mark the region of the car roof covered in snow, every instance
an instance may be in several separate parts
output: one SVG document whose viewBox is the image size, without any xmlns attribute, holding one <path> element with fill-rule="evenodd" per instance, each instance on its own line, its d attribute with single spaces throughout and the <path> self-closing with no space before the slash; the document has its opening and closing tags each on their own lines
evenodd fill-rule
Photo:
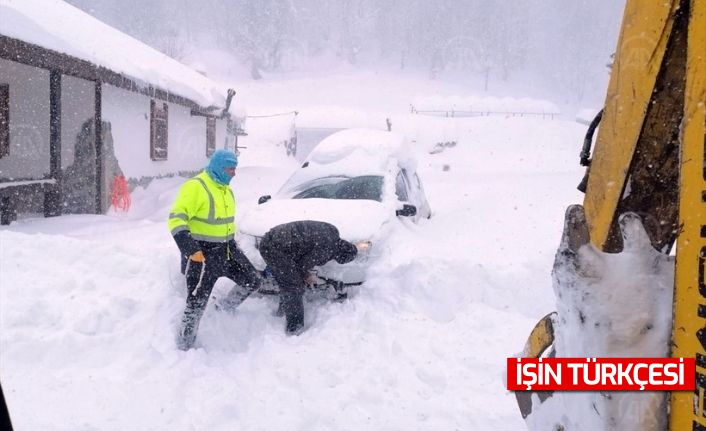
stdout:
<svg viewBox="0 0 706 431">
<path fill-rule="evenodd" d="M 313 149 L 306 160 L 311 167 L 325 171 L 330 170 L 334 172 L 344 173 L 350 170 L 358 175 L 365 174 L 384 174 L 387 170 L 390 159 L 395 159 L 401 167 L 414 168 L 414 159 L 406 139 L 403 135 L 391 132 L 369 129 L 348 129 L 333 134 L 326 138 Z"/>
<path fill-rule="evenodd" d="M 321 141 L 311 152 L 300 169 L 296 171 L 280 191 L 285 192 L 307 181 L 328 176 L 348 176 L 377 175 L 384 176 L 389 173 L 397 166 L 411 170 L 416 168 L 415 160 L 404 136 L 396 133 L 370 129 L 347 129 L 333 134 Z"/>
<path fill-rule="evenodd" d="M 212 106 L 221 107 L 225 105 L 226 90 L 211 80 L 164 54 L 108 25 L 73 6 L 58 0 L 0 0 L 0 34 L 74 57 L 111 70 L 134 80 L 139 85 L 154 86 L 189 99 L 204 107 Z"/>
</svg>

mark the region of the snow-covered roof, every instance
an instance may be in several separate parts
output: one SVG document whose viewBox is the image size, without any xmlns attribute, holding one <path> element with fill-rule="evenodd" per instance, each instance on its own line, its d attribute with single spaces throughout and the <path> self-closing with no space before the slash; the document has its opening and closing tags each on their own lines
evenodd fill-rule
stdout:
<svg viewBox="0 0 706 431">
<path fill-rule="evenodd" d="M 225 103 L 226 89 L 216 85 L 213 81 L 162 53 L 106 24 L 73 6 L 59 0 L 0 0 L 0 34 L 87 61 L 97 66 L 101 66 L 125 76 L 146 87 L 151 85 L 189 99 L 204 107 L 213 106 L 223 107 Z"/>
</svg>

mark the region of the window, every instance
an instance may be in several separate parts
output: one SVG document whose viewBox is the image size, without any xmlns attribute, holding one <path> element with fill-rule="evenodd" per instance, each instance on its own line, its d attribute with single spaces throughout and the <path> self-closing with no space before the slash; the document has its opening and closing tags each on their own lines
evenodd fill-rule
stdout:
<svg viewBox="0 0 706 431">
<path fill-rule="evenodd" d="M 9 84 L 0 84 L 0 158 L 4 157 L 9 155 L 10 140 L 9 127 Z"/>
<path fill-rule="evenodd" d="M 406 178 L 401 170 L 396 177 L 395 187 L 395 191 L 399 201 L 404 202 L 409 200 L 407 189 L 407 185 Z"/>
<path fill-rule="evenodd" d="M 215 152 L 216 140 L 216 119 L 211 117 L 206 117 L 206 156 L 209 157 Z"/>
<path fill-rule="evenodd" d="M 161 109 L 154 100 L 151 100 L 150 129 L 150 151 L 151 159 L 155 161 L 163 160 L 167 160 L 168 150 L 168 106 L 166 103 L 162 103 Z"/>
<path fill-rule="evenodd" d="M 298 187 L 302 191 L 293 196 L 292 199 L 322 198 L 327 199 L 358 199 L 382 201 L 382 196 L 383 176 L 360 176 L 351 178 L 343 177 L 330 177 L 322 178 L 310 181 Z"/>
</svg>

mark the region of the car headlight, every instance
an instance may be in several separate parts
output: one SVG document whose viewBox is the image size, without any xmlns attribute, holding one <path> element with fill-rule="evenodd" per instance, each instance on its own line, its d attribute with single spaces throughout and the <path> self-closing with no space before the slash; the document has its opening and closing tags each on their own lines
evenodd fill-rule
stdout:
<svg viewBox="0 0 706 431">
<path fill-rule="evenodd" d="M 372 241 L 368 240 L 361 240 L 353 242 L 353 243 L 357 249 L 357 253 L 356 257 L 354 261 L 361 262 L 361 263 L 366 262 L 369 260 L 371 252 L 373 246 Z"/>
</svg>

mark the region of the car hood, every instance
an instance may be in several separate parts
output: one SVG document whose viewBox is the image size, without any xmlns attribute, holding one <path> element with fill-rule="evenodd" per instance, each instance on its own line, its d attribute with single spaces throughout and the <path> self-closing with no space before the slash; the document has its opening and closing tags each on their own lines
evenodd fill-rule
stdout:
<svg viewBox="0 0 706 431">
<path fill-rule="evenodd" d="M 245 214 L 239 223 L 239 230 L 243 233 L 259 237 L 263 236 L 268 230 L 277 225 L 300 220 L 312 220 L 330 223 L 337 227 L 342 238 L 352 241 L 371 239 L 390 218 L 394 214 L 394 210 L 388 208 L 380 202 L 369 200 L 345 200 L 310 198 L 308 199 L 273 199 L 257 206 Z"/>
</svg>

